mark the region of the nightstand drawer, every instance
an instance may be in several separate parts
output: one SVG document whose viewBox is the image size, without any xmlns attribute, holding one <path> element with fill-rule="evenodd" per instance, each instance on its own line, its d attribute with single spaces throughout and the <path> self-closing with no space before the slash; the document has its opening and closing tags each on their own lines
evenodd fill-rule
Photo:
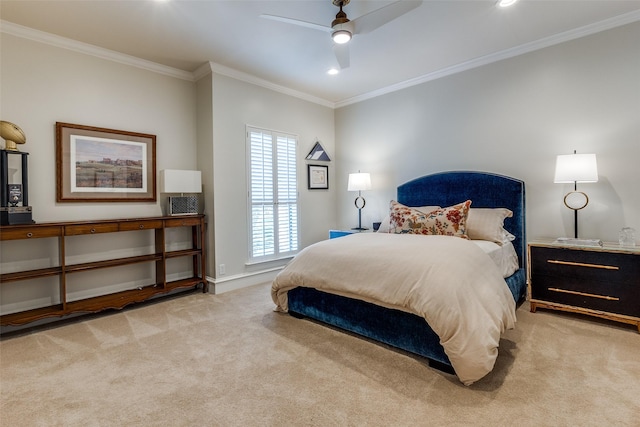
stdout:
<svg viewBox="0 0 640 427">
<path fill-rule="evenodd" d="M 547 276 L 560 277 L 567 281 L 577 282 L 582 281 L 610 283 L 618 283 L 635 284 L 640 290 L 640 257 L 619 253 L 611 253 L 596 251 L 568 249 L 562 248 L 531 247 L 531 269 L 532 277 L 541 274 Z"/>
<path fill-rule="evenodd" d="M 562 277 L 539 275 L 532 275 L 531 281 L 536 284 L 531 289 L 531 299 L 540 300 L 603 311 L 631 316 L 640 317 L 640 305 L 637 300 L 637 293 L 640 288 L 636 285 L 628 284 L 573 280 L 566 277 Z"/>
</svg>

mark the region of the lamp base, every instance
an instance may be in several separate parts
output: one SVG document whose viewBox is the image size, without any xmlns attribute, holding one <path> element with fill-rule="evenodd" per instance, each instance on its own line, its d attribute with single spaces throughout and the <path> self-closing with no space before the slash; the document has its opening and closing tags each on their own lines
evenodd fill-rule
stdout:
<svg viewBox="0 0 640 427">
<path fill-rule="evenodd" d="M 198 196 L 174 196 L 172 197 L 168 197 L 167 202 L 167 211 L 168 215 L 172 216 L 185 215 L 190 215 L 197 214 L 199 210 Z"/>
<path fill-rule="evenodd" d="M 358 231 L 370 230 L 368 228 L 364 227 L 354 227 L 356 228 L 352 228 L 351 230 Z"/>
</svg>

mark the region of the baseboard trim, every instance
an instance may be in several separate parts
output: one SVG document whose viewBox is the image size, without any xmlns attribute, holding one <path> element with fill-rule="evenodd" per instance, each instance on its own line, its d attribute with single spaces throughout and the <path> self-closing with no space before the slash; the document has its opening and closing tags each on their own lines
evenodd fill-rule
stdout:
<svg viewBox="0 0 640 427">
<path fill-rule="evenodd" d="M 215 294 L 218 294 L 244 288 L 266 282 L 271 282 L 281 269 L 285 267 L 281 266 L 266 270 L 218 278 L 207 277 L 207 280 L 213 285 L 209 290 Z"/>
</svg>

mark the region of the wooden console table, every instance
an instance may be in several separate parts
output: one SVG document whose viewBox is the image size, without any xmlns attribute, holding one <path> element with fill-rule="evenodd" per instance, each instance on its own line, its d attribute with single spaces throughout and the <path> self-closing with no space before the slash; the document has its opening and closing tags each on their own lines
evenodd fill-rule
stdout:
<svg viewBox="0 0 640 427">
<path fill-rule="evenodd" d="M 55 293 L 59 292 L 59 297 L 52 295 L 50 299 L 57 302 L 43 307 L 0 315 L 1 326 L 14 325 L 21 325 L 48 317 L 59 317 L 75 313 L 92 313 L 107 309 L 120 309 L 129 304 L 143 301 L 155 296 L 168 293 L 181 288 L 196 287 L 202 283 L 204 293 L 208 290 L 205 268 L 206 263 L 205 248 L 205 224 L 204 215 L 187 215 L 189 216 L 151 217 L 131 219 L 113 219 L 93 221 L 58 222 L 4 226 L 0 226 L 0 240 L 3 244 L 3 250 L 10 250 L 10 241 L 25 240 L 39 240 L 35 244 L 42 243 L 42 239 L 57 239 L 58 265 L 0 274 L 0 284 L 4 286 L 12 282 L 49 277 L 57 277 L 57 288 Z M 67 286 L 68 276 L 75 273 L 123 266 L 140 263 L 155 263 L 155 282 L 135 288 L 77 300 L 70 301 Z M 98 235 L 137 230 L 153 230 L 154 250 L 146 254 L 88 262 L 74 263 L 65 251 L 70 236 L 89 235 L 88 239 L 99 239 Z M 167 259 L 191 256 L 193 273 L 191 277 L 167 282 Z M 175 227 L 191 227 L 191 248 L 168 251 L 165 236 L 166 230 Z M 52 253 L 50 257 L 55 259 L 56 254 Z"/>
</svg>

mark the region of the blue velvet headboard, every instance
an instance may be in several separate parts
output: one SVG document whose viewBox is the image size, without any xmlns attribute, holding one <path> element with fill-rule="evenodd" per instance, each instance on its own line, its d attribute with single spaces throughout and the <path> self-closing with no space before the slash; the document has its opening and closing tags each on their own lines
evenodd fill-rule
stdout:
<svg viewBox="0 0 640 427">
<path fill-rule="evenodd" d="M 506 229 L 517 238 L 512 242 L 518 255 L 521 269 L 526 267 L 525 190 L 524 182 L 513 178 L 491 173 L 467 171 L 452 171 L 433 174 L 418 178 L 401 185 L 397 189 L 397 201 L 407 206 L 416 206 L 437 205 L 443 207 L 451 206 L 468 200 L 472 201 L 471 208 L 493 208 L 502 207 L 510 209 L 513 213 L 513 218 L 506 218 L 504 224 Z"/>
</svg>

